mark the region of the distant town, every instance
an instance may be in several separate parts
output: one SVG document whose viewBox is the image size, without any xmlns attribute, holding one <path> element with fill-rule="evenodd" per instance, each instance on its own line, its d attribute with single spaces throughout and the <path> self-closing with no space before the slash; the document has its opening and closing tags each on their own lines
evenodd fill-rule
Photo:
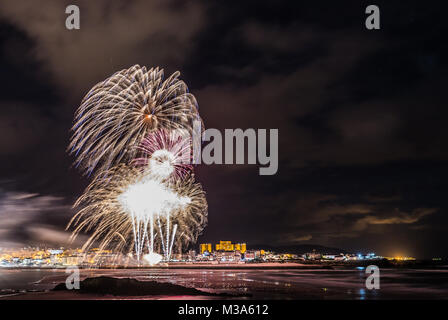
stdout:
<svg viewBox="0 0 448 320">
<path fill-rule="evenodd" d="M 374 253 L 362 254 L 345 253 L 331 254 L 313 251 L 302 254 L 290 253 L 278 253 L 261 249 L 248 249 L 246 243 L 233 243 L 229 241 L 221 241 L 217 244 L 203 243 L 199 245 L 198 250 L 191 250 L 183 254 L 174 254 L 168 263 L 193 263 L 227 264 L 266 263 L 273 262 L 286 263 L 290 262 L 303 263 L 336 262 L 340 263 L 358 261 L 381 260 L 410 261 L 416 259 L 412 257 L 385 257 L 379 256 Z M 137 261 L 132 254 L 119 254 L 96 248 L 86 252 L 80 249 L 56 248 L 24 247 L 26 248 L 14 249 L 0 248 L 0 267 L 50 267 L 55 268 L 59 267 L 76 266 L 88 268 L 94 267 L 143 266 L 145 262 Z"/>
</svg>

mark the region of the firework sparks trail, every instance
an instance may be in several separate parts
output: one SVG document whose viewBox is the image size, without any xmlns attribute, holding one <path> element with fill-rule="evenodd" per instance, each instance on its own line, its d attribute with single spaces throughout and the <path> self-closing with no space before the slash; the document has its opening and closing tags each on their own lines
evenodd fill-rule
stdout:
<svg viewBox="0 0 448 320">
<path fill-rule="evenodd" d="M 150 243 L 154 242 L 153 223 L 153 216 L 166 215 L 166 230 L 165 257 L 169 259 L 168 249 L 170 244 L 169 240 L 170 230 L 170 217 L 173 212 L 177 210 L 183 210 L 191 201 L 190 197 L 179 196 L 159 180 L 149 174 L 136 182 L 130 185 L 118 196 L 118 200 L 126 212 L 130 213 L 133 229 L 137 235 L 134 239 L 135 243 L 135 249 L 138 260 L 141 256 L 147 235 L 148 223 L 150 230 Z M 149 245 L 149 253 L 153 253 L 153 245 Z"/>
<path fill-rule="evenodd" d="M 75 115 L 73 133 L 68 150 L 76 157 L 75 165 L 90 176 L 94 170 L 98 170 L 93 180 L 73 206 L 81 208 L 68 224 L 67 229 L 73 226 L 72 241 L 82 231 L 91 233 L 82 250 L 90 248 L 96 242 L 101 250 L 108 248 L 127 253 L 134 251 L 139 261 L 142 256 L 151 263 L 157 263 L 162 258 L 154 251 L 162 249 L 165 260 L 169 261 L 174 247 L 180 250 L 197 239 L 207 222 L 207 202 L 201 185 L 195 182 L 192 164 L 192 138 L 193 122 L 200 119 L 196 100 L 183 81 L 179 80 L 180 73 L 176 72 L 164 80 L 163 69 L 135 66 L 122 70 L 94 86 L 84 98 Z M 142 255 L 146 243 L 148 254 Z"/>
<path fill-rule="evenodd" d="M 82 231 L 94 230 L 92 234 L 83 246 L 83 250 L 87 249 L 98 241 L 101 249 L 110 248 L 119 251 L 126 251 L 131 252 L 133 246 L 138 260 L 142 257 L 145 241 L 147 245 L 149 254 L 153 253 L 156 246 L 162 246 L 166 261 L 170 259 L 173 246 L 181 247 L 195 241 L 207 222 L 207 204 L 204 191 L 199 183 L 194 182 L 193 174 L 184 179 L 172 182 L 168 181 L 163 181 L 150 174 L 142 175 L 139 169 L 124 164 L 110 169 L 107 175 L 98 175 L 87 188 L 83 194 L 75 203 L 75 207 L 82 207 L 71 220 L 67 228 L 74 226 L 72 240 Z M 156 220 L 159 227 L 159 239 L 154 231 L 154 224 Z"/>
<path fill-rule="evenodd" d="M 132 161 L 136 155 L 136 148 L 148 133 L 161 129 L 170 130 L 181 129 L 191 133 L 193 120 L 200 120 L 196 99 L 193 95 L 189 93 L 187 85 L 179 79 L 180 73 L 176 72 L 164 80 L 164 70 L 157 68 L 148 69 L 136 65 L 130 68 L 122 70 L 94 86 L 84 98 L 75 115 L 75 120 L 72 128 L 73 134 L 68 148 L 69 154 L 74 154 L 76 158 L 75 165 L 80 167 L 85 173 L 90 175 L 95 169 L 105 170 L 120 163 Z"/>
<path fill-rule="evenodd" d="M 188 132 L 184 130 L 170 130 L 162 129 L 150 133 L 146 136 L 137 149 L 141 152 L 140 156 L 132 161 L 132 164 L 143 169 L 143 171 L 148 170 L 161 179 L 166 179 L 170 177 L 172 179 L 182 179 L 191 173 L 193 169 L 192 164 L 192 139 Z"/>
</svg>

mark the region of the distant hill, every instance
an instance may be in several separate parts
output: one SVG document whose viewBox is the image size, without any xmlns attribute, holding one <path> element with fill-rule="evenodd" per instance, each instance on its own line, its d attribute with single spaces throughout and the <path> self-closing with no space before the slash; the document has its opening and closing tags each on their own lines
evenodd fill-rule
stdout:
<svg viewBox="0 0 448 320">
<path fill-rule="evenodd" d="M 249 244 L 247 249 L 263 249 L 269 251 L 273 251 L 279 253 L 285 253 L 302 254 L 312 252 L 314 250 L 319 253 L 332 254 L 347 253 L 351 253 L 344 249 L 328 247 L 317 245 L 310 244 L 296 245 L 271 246 L 269 245 L 259 244 L 255 245 Z"/>
</svg>

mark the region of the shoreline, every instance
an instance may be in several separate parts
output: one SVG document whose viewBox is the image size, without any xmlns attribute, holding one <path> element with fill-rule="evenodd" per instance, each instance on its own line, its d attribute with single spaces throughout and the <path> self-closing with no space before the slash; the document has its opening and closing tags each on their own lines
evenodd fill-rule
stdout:
<svg viewBox="0 0 448 320">
<path fill-rule="evenodd" d="M 194 263 L 190 262 L 180 262 L 160 263 L 153 266 L 149 265 L 133 266 L 120 265 L 114 266 L 108 265 L 94 266 L 72 265 L 44 266 L 6 266 L 0 267 L 0 270 L 63 270 L 70 267 L 77 267 L 82 270 L 122 270 L 127 269 L 132 270 L 145 269 L 149 270 L 166 269 L 166 270 L 173 269 L 233 269 L 237 270 L 242 269 L 296 269 L 309 270 L 316 269 L 327 270 L 360 267 L 366 267 L 369 265 L 376 265 L 382 268 L 391 268 L 395 269 L 406 268 L 413 268 L 417 269 L 422 268 L 443 269 L 448 268 L 448 265 L 444 263 L 432 263 L 427 261 L 405 262 L 392 263 L 388 261 L 359 261 L 348 263 L 333 263 L 329 262 L 319 263 L 276 262 L 242 263 L 214 263 L 198 262 Z"/>
<path fill-rule="evenodd" d="M 196 263 L 174 263 L 166 264 L 162 263 L 154 266 L 147 265 L 141 266 L 100 266 L 96 267 L 76 266 L 82 270 L 98 270 L 103 269 L 107 270 L 120 269 L 146 269 L 150 270 L 157 269 L 332 269 L 330 265 L 316 264 L 284 263 L 271 263 L 237 264 L 233 263 L 229 264 Z M 41 266 L 39 267 L 35 266 L 25 267 L 21 266 L 17 267 L 1 267 L 0 270 L 40 270 L 38 269 L 47 270 L 60 269 L 62 270 L 72 266 Z"/>
<path fill-rule="evenodd" d="M 151 294 L 135 295 L 132 288 L 131 294 L 120 292 L 110 295 L 108 291 L 119 287 L 105 283 L 95 286 L 99 290 L 107 290 L 103 293 L 72 291 L 53 291 L 56 286 L 63 286 L 67 278 L 63 268 L 38 270 L 30 268 L 23 272 L 18 269 L 8 271 L 22 278 L 23 286 L 12 287 L 0 293 L 0 300 L 64 300 L 93 299 L 108 300 L 123 299 L 130 300 L 185 299 L 252 300 L 269 298 L 276 299 L 385 299 L 408 297 L 414 299 L 421 299 L 446 297 L 446 270 L 416 270 L 393 268 L 384 270 L 380 291 L 364 291 L 365 270 L 351 266 L 347 269 L 307 268 L 276 268 L 271 266 L 266 268 L 237 268 L 230 269 L 223 265 L 222 268 L 198 268 L 194 270 L 190 268 L 150 268 L 118 269 L 88 269 L 80 270 L 80 280 L 110 278 L 117 282 L 130 281 L 129 289 L 135 280 L 139 282 L 158 282 L 157 286 L 166 286 L 168 283 L 204 291 L 204 294 L 185 295 L 186 292 L 164 292 L 164 295 L 157 287 Z M 31 275 L 35 271 L 35 285 L 30 285 Z M 422 281 L 422 272 L 427 275 Z M 210 295 L 210 293 L 221 294 L 227 295 Z M 315 267 L 309 265 L 301 267 Z"/>
<path fill-rule="evenodd" d="M 138 266 L 124 265 L 100 265 L 96 266 L 84 265 L 60 265 L 50 266 L 46 265 L 40 266 L 1 266 L 0 270 L 64 270 L 72 267 L 76 267 L 82 270 L 152 270 L 201 269 L 214 269 L 220 270 L 224 269 L 241 270 L 252 270 L 256 269 L 265 270 L 271 269 L 278 270 L 324 270 L 349 269 L 358 267 L 364 268 L 370 265 L 375 265 L 381 268 L 402 269 L 410 268 L 415 269 L 429 268 L 430 269 L 448 269 L 447 261 L 437 262 L 426 260 L 404 261 L 372 260 L 361 260 L 363 261 L 339 262 L 324 261 L 302 262 L 266 262 L 244 263 L 224 263 L 202 262 L 178 262 L 160 263 L 156 265 L 142 265 Z"/>
</svg>

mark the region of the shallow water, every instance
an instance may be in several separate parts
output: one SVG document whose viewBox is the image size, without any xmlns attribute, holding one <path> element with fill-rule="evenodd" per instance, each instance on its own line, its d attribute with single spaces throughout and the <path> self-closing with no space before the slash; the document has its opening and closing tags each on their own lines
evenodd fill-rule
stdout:
<svg viewBox="0 0 448 320">
<path fill-rule="evenodd" d="M 80 270 L 81 280 L 88 277 L 105 276 L 133 278 L 142 281 L 150 281 L 167 282 L 190 287 L 209 292 L 239 294 L 250 294 L 252 299 L 446 299 L 448 295 L 448 269 L 380 269 L 380 289 L 374 290 L 368 290 L 365 286 L 366 275 L 365 270 L 358 268 L 331 270 L 270 269 L 266 270 L 244 269 L 205 269 L 131 269 L 109 270 L 102 269 L 90 270 Z M 65 281 L 67 275 L 63 269 L 50 270 L 46 269 L 0 269 L 0 289 L 4 294 L 21 291 L 39 291 L 50 290 L 57 284 Z"/>
</svg>

